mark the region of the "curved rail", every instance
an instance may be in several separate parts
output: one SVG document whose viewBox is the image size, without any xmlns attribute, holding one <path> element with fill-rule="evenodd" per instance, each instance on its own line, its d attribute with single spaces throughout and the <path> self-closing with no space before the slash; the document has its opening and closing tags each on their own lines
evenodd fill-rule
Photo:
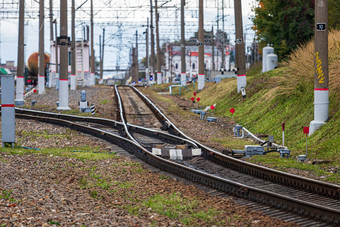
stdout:
<svg viewBox="0 0 340 227">
<path fill-rule="evenodd" d="M 117 128 L 124 137 L 126 135 L 122 131 L 124 123 L 108 119 L 93 117 L 86 117 L 56 113 L 34 110 L 19 108 L 15 108 L 16 114 L 22 114 L 40 116 L 44 117 L 74 121 L 94 123 L 100 124 L 112 127 Z M 127 124 L 128 130 L 156 138 L 167 143 L 173 143 L 188 144 L 189 147 L 198 148 L 196 144 L 189 140 L 173 135 L 164 132 L 146 128 L 130 124 Z"/>
<path fill-rule="evenodd" d="M 305 216 L 333 225 L 338 225 L 340 222 L 340 211 L 335 209 L 304 201 L 295 199 L 275 193 L 252 187 L 216 176 L 194 169 L 176 163 L 156 156 L 149 152 L 139 144 L 129 139 L 110 133 L 106 131 L 85 126 L 61 119 L 27 115 L 17 113 L 15 117 L 28 118 L 58 125 L 65 126 L 78 131 L 90 134 L 116 144 L 151 165 L 165 171 L 172 173 L 190 180 L 194 182 L 206 185 L 237 197 L 243 198 L 260 203 Z"/>
<path fill-rule="evenodd" d="M 141 92 L 133 86 L 134 91 L 146 102 L 149 107 L 158 117 L 160 119 L 167 124 L 170 132 L 175 132 L 176 135 L 182 137 L 195 143 L 198 147 L 202 149 L 202 156 L 207 159 L 215 163 L 231 169 L 257 177 L 266 180 L 279 184 L 287 186 L 312 193 L 321 195 L 340 200 L 340 186 L 333 184 L 303 177 L 280 171 L 261 166 L 241 160 L 230 157 L 223 154 L 206 146 L 191 138 L 184 133 L 175 126 L 162 112 L 152 101 Z"/>
</svg>

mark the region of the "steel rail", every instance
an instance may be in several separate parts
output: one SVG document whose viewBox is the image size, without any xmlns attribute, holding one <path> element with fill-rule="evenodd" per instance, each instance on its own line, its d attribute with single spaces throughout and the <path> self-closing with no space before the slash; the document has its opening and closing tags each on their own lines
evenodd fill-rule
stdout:
<svg viewBox="0 0 340 227">
<path fill-rule="evenodd" d="M 93 117 L 87 117 L 72 115 L 48 112 L 19 108 L 15 108 L 16 114 L 22 114 L 39 116 L 51 118 L 67 120 L 72 121 L 86 122 L 99 124 L 116 128 L 121 132 L 123 128 L 123 124 L 124 123 L 108 119 Z M 189 147 L 198 148 L 196 144 L 189 140 L 173 135 L 164 132 L 151 129 L 127 123 L 127 125 L 130 131 L 142 134 L 159 139 L 160 140 L 167 143 L 172 143 L 187 144 Z"/>
<path fill-rule="evenodd" d="M 233 158 L 225 155 L 215 150 L 210 148 L 191 138 L 177 128 L 175 124 L 171 122 L 153 102 L 135 87 L 132 87 L 137 94 L 142 98 L 157 117 L 164 124 L 166 124 L 169 129 L 169 132 L 171 132 L 178 136 L 182 137 L 195 143 L 198 147 L 202 149 L 202 156 L 207 159 L 215 163 L 228 168 L 250 175 L 279 184 L 287 186 L 304 191 L 321 195 L 329 197 L 335 199 L 340 200 L 340 186 L 333 184 L 312 179 L 287 173 L 251 163 L 238 159 Z"/>
<path fill-rule="evenodd" d="M 160 169 L 187 179 L 200 184 L 206 185 L 226 193 L 237 197 L 246 199 L 293 213 L 336 226 L 336 225 L 340 224 L 340 211 L 336 209 L 331 208 L 293 198 L 242 184 L 234 181 L 225 179 L 214 175 L 181 165 L 177 163 L 158 157 L 145 149 L 139 144 L 131 140 L 115 134 L 99 129 L 82 125 L 62 119 L 36 116 L 21 114 L 17 113 L 15 117 L 26 119 L 31 119 L 67 127 L 71 129 L 92 135 L 108 141 L 115 144 L 149 164 Z"/>
</svg>

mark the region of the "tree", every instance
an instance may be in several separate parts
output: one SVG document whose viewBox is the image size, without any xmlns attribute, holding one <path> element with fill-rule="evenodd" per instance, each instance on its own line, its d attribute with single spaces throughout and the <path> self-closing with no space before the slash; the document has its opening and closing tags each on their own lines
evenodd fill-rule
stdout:
<svg viewBox="0 0 340 227">
<path fill-rule="evenodd" d="M 314 34 L 314 0 L 260 0 L 259 7 L 255 8 L 255 17 L 253 18 L 254 26 L 257 31 L 258 38 L 261 46 L 263 47 L 268 43 L 273 44 L 277 54 L 281 58 L 287 56 L 298 45 L 307 42 Z"/>
<path fill-rule="evenodd" d="M 340 0 L 329 0 L 328 11 L 329 27 L 335 29 L 340 29 Z"/>
</svg>

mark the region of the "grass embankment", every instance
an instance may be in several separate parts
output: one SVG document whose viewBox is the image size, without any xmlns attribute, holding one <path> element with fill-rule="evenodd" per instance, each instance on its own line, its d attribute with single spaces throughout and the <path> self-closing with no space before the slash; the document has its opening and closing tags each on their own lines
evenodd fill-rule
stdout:
<svg viewBox="0 0 340 227">
<path fill-rule="evenodd" d="M 147 220 L 153 226 L 157 226 L 171 222 L 190 226 L 217 225 L 235 224 L 244 222 L 249 224 L 253 221 L 243 217 L 245 210 L 239 211 L 227 200 L 220 201 L 220 199 L 213 197 L 209 200 L 204 192 L 197 193 L 193 186 L 182 185 L 174 179 L 162 174 L 157 174 L 143 167 L 141 163 L 131 161 L 110 151 L 103 147 L 83 144 L 77 146 L 49 147 L 38 149 L 26 149 L 21 146 L 22 141 L 33 140 L 46 145 L 50 141 L 57 143 L 65 139 L 75 138 L 74 131 L 70 130 L 65 130 L 62 135 L 57 132 L 39 129 L 27 131 L 23 130 L 19 133 L 18 143 L 15 148 L 0 148 L 0 165 L 10 165 L 13 161 L 9 156 L 14 155 L 18 157 L 27 155 L 35 160 L 35 168 L 40 168 L 40 163 L 45 168 L 45 163 L 49 163 L 48 171 L 43 175 L 49 175 L 61 176 L 54 179 L 54 183 L 58 185 L 71 176 L 74 182 L 68 184 L 69 190 L 80 191 L 88 195 L 88 199 L 98 201 L 98 207 L 105 206 L 110 210 L 113 206 L 131 215 Z M 22 206 L 22 199 L 18 199 L 12 188 L 3 188 L 0 183 L 0 199 L 13 203 L 17 206 Z M 53 222 L 61 225 L 61 221 L 56 218 Z M 224 210 L 220 207 L 228 207 L 229 211 Z M 26 160 L 24 157 L 18 160 Z M 228 213 L 232 209 L 232 214 Z"/>
<path fill-rule="evenodd" d="M 339 173 L 331 174 L 334 169 L 339 172 L 340 156 L 340 63 L 340 31 L 333 31 L 329 36 L 329 81 L 330 93 L 329 118 L 328 122 L 308 138 L 308 157 L 309 161 L 318 159 L 330 161 L 330 163 L 319 166 L 298 163 L 292 158 L 305 153 L 306 139 L 303 133 L 303 127 L 308 125 L 314 118 L 314 43 L 311 42 L 295 51 L 287 62 L 283 63 L 278 69 L 260 74 L 261 66 L 253 67 L 247 74 L 247 98 L 243 99 L 236 91 L 236 79 L 223 79 L 219 84 L 207 83 L 205 87 L 198 95 L 201 99 L 200 106 L 207 106 L 216 103 L 216 108 L 212 112 L 218 116 L 231 117 L 230 108 L 236 109 L 235 116 L 236 122 L 244 126 L 254 133 L 261 134 L 274 135 L 274 142 L 281 143 L 282 132 L 281 127 L 282 122 L 286 122 L 285 144 L 291 151 L 292 159 L 280 159 L 277 154 L 260 157 L 252 157 L 250 161 L 265 163 L 283 170 L 291 167 L 311 171 L 315 174 L 324 177 L 333 182 L 340 184 L 340 178 Z M 182 95 L 190 100 L 193 88 L 191 84 L 191 91 L 181 90 Z"/>
</svg>

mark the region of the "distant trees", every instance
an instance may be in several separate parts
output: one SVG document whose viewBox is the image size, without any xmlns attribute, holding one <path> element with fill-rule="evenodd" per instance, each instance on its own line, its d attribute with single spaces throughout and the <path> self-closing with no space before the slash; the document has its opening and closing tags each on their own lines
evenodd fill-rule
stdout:
<svg viewBox="0 0 340 227">
<path fill-rule="evenodd" d="M 328 12 L 329 18 L 329 27 L 335 29 L 340 30 L 340 0 L 329 0 Z"/>
<path fill-rule="evenodd" d="M 261 47 L 264 46 L 268 43 L 273 44 L 279 57 L 284 57 L 292 51 L 299 44 L 307 41 L 314 35 L 314 0 L 260 0 L 259 7 L 255 8 L 255 17 L 253 18 L 254 26 L 258 36 Z"/>
<path fill-rule="evenodd" d="M 255 15 L 253 19 L 254 24 L 254 28 L 257 32 L 260 44 L 263 48 L 267 43 L 273 44 L 276 51 L 280 58 L 287 56 L 288 54 L 300 44 L 304 43 L 311 39 L 314 35 L 314 12 L 315 0 L 256 0 L 259 2 L 259 6 L 254 9 Z M 328 0 L 329 8 L 328 6 L 329 25 L 330 29 L 340 29 L 340 0 Z"/>
</svg>

